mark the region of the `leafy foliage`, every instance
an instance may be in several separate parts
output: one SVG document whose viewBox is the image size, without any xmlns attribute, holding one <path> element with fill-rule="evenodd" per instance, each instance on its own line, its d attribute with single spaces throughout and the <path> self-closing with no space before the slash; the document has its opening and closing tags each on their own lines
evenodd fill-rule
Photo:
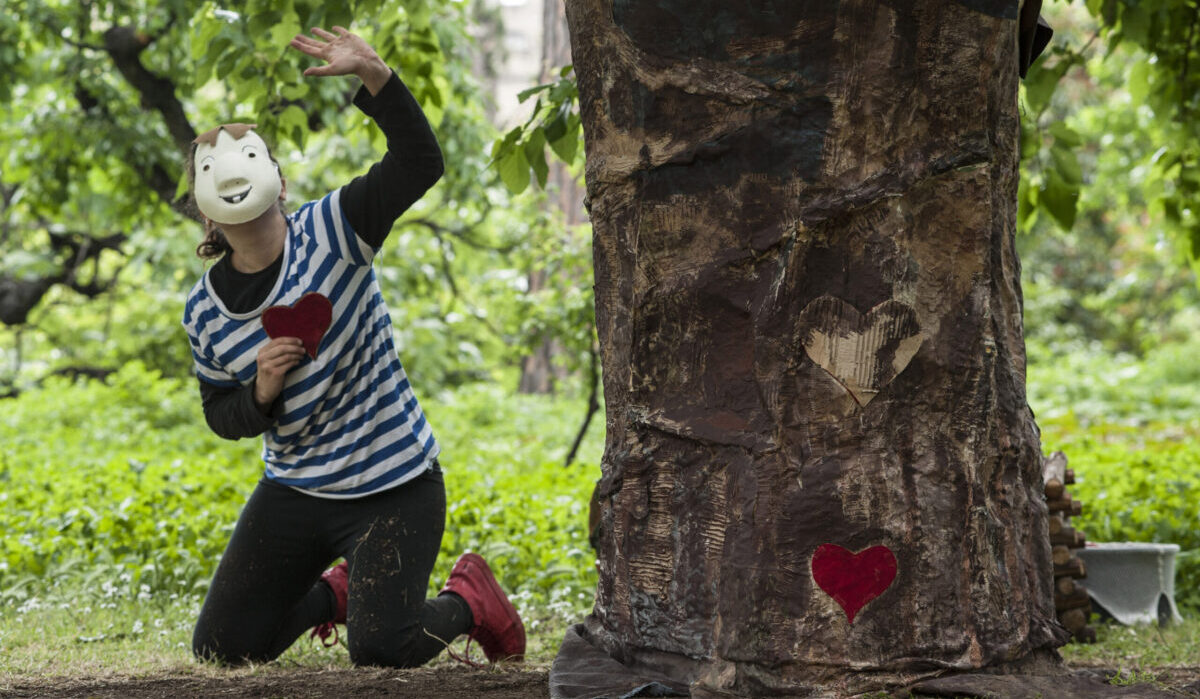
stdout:
<svg viewBox="0 0 1200 699">
<path fill-rule="evenodd" d="M 539 186 L 545 188 L 549 171 L 546 156 L 546 146 L 566 165 L 575 165 L 580 162 L 583 151 L 579 148 L 582 136 L 581 118 L 578 112 L 578 88 L 572 75 L 573 67 L 568 65 L 560 69 L 557 81 L 532 87 L 519 93 L 518 100 L 523 103 L 533 96 L 538 96 L 531 114 L 524 124 L 514 127 L 493 144 L 492 157 L 494 165 L 510 193 L 519 194 L 527 188 L 531 179 L 530 170 Z"/>
<path fill-rule="evenodd" d="M 1200 448 L 1195 439 L 1200 430 L 1200 371 L 1190 359 L 1200 347 L 1194 340 L 1188 343 L 1171 343 L 1146 354 L 1145 359 L 1111 354 L 1100 349 L 1078 349 L 1070 354 L 1054 356 L 1036 342 L 1031 344 L 1029 379 L 1030 402 L 1037 414 L 1045 451 L 1063 450 L 1077 474 L 1077 484 L 1071 487 L 1072 496 L 1082 501 L 1085 508 L 1077 526 L 1093 541 L 1147 541 L 1179 544 L 1182 550 L 1176 565 L 1176 601 L 1192 614 L 1200 610 L 1200 533 L 1194 525 L 1200 517 L 1200 504 L 1193 495 L 1200 486 Z"/>
<path fill-rule="evenodd" d="M 119 280 L 111 293 L 87 299 L 56 285 L 37 304 L 24 325 L 0 329 L 0 382 L 27 389 L 48 372 L 82 366 L 111 371 L 137 356 L 169 376 L 187 376 L 191 365 L 178 326 L 184 295 L 205 269 L 192 253 L 201 233 L 181 199 L 189 134 L 232 120 L 257 123 L 281 162 L 293 203 L 319 197 L 366 170 L 386 147 L 377 127 L 349 104 L 358 83 L 352 78 L 303 78 L 312 59 L 286 47 L 291 36 L 310 27 L 342 24 L 363 35 L 408 84 L 435 128 L 448 166 L 443 180 L 400 220 L 380 256 L 379 275 L 403 347 L 420 347 L 404 356 L 416 381 L 428 388 L 501 378 L 509 380 L 522 355 L 549 337 L 558 339 L 567 369 L 581 367 L 591 346 L 590 284 L 577 278 L 591 263 L 586 230 L 569 230 L 532 195 L 512 197 L 487 155 L 496 133 L 485 117 L 484 97 L 469 68 L 479 59 L 469 28 L 477 3 L 446 0 L 295 0 L 242 2 L 235 11 L 210 0 L 51 2 L 18 0 L 5 6 L 0 35 L 12 40 L 1 51 L 0 92 L 12 97 L 0 104 L 0 140 L 15 147 L 0 150 L 0 278 L 33 279 L 54 273 L 62 263 L 49 251 L 48 238 L 54 231 L 127 233 L 122 253 L 102 258 L 100 277 Z M 567 100 L 563 118 L 546 118 L 543 129 L 551 145 L 567 154 L 578 141 L 578 117 L 570 114 L 571 81 L 564 79 L 549 88 L 546 97 Z M 570 268 L 573 274 L 531 291 L 528 279 L 533 270 Z"/>
<path fill-rule="evenodd" d="M 20 605 L 45 594 L 50 581 L 75 581 L 84 586 L 120 585 L 124 595 L 190 595 L 205 590 L 240 508 L 262 472 L 258 440 L 221 441 L 205 427 L 196 392 L 188 381 L 165 378 L 132 362 L 106 382 L 51 380 L 43 388 L 0 403 L 0 503 L 0 525 L 7 534 L 0 542 L 0 605 Z M 430 584 L 434 593 L 459 553 L 468 549 L 484 552 L 531 622 L 539 620 L 574 618 L 589 606 L 595 582 L 594 558 L 587 545 L 587 503 L 596 472 L 598 436 L 587 443 L 585 465 L 564 469 L 560 463 L 579 410 L 566 410 L 543 397 L 509 396 L 494 388 L 476 387 L 449 393 L 424 403 L 442 445 L 449 506 L 441 557 Z"/>
<path fill-rule="evenodd" d="M 1193 260 L 1200 259 L 1200 215 L 1191 206 L 1200 190 L 1200 132 L 1196 109 L 1200 80 L 1196 68 L 1200 58 L 1200 7 L 1189 0 L 1088 0 L 1079 4 L 1061 2 L 1044 6 L 1056 31 L 1051 52 L 1033 65 L 1023 86 L 1022 150 L 1026 165 L 1022 174 L 1019 221 L 1022 230 L 1033 230 L 1042 214 L 1062 230 L 1070 230 L 1086 209 L 1088 190 L 1098 186 L 1102 197 L 1122 186 L 1126 205 L 1144 209 L 1141 225 L 1149 224 L 1169 234 Z"/>
<path fill-rule="evenodd" d="M 1193 258 L 1200 258 L 1200 212 L 1193 211 L 1192 206 L 1200 190 L 1200 127 L 1196 122 L 1200 77 L 1195 70 L 1200 59 L 1200 6 L 1188 0 L 1087 0 L 1087 9 L 1101 20 L 1110 51 L 1122 46 L 1136 47 L 1138 59 L 1127 68 L 1128 88 L 1133 98 L 1152 112 L 1159 128 L 1159 147 L 1153 151 L 1152 167 L 1155 184 L 1151 198 L 1164 223 L 1181 234 Z"/>
</svg>

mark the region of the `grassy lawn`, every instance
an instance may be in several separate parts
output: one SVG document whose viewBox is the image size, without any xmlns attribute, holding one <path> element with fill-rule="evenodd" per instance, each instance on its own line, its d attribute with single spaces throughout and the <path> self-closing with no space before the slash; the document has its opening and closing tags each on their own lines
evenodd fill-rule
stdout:
<svg viewBox="0 0 1200 699">
<path fill-rule="evenodd" d="M 1200 620 L 1186 617 L 1183 622 L 1162 628 L 1152 625 L 1129 627 L 1112 624 L 1096 625 L 1098 639 L 1095 644 L 1070 644 L 1062 649 L 1063 658 L 1073 667 L 1098 667 L 1152 676 L 1173 668 L 1200 666 Z"/>
<path fill-rule="evenodd" d="M 231 670 L 195 661 L 190 650 L 192 629 L 201 600 L 197 597 L 172 599 L 156 596 L 140 599 L 107 599 L 82 590 L 56 590 L 48 601 L 5 612 L 0 618 L 0 691 L 14 682 L 54 676 L 82 678 L 140 678 L 167 675 L 251 674 L 289 668 L 323 669 L 352 667 L 344 644 L 324 648 L 318 640 L 302 637 L 272 666 L 249 667 Z M 541 616 L 539 625 L 529 631 L 527 666 L 549 667 L 570 619 Z M 433 666 L 455 662 L 445 653 L 433 661 Z M 465 643 L 461 638 L 453 647 L 461 656 Z M 471 650 L 472 657 L 482 660 L 482 652 L 474 645 Z"/>
</svg>

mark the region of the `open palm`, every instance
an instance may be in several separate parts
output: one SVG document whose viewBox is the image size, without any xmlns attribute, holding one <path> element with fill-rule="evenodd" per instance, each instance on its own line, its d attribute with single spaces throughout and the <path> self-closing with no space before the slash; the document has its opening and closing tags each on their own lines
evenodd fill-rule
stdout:
<svg viewBox="0 0 1200 699">
<path fill-rule="evenodd" d="M 298 34 L 289 42 L 292 47 L 310 56 L 326 61 L 326 65 L 308 67 L 303 74 L 307 76 L 331 76 L 357 74 L 380 60 L 377 54 L 363 39 L 340 26 L 333 26 L 336 35 L 320 28 L 313 28 L 312 33 L 324 41 Z"/>
</svg>

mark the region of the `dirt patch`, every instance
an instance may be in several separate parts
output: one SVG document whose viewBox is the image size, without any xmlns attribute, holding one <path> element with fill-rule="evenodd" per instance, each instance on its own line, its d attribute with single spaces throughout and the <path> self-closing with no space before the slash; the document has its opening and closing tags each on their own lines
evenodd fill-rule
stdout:
<svg viewBox="0 0 1200 699">
<path fill-rule="evenodd" d="M 549 696 L 547 669 L 478 669 L 460 666 L 403 670 L 356 668 L 321 670 L 286 668 L 265 668 L 253 675 L 233 674 L 229 675 L 157 676 L 88 681 L 80 678 L 47 678 L 36 683 L 16 682 L 0 690 L 0 697 L 47 697 L 113 699 L 251 698 L 384 697 L 420 697 L 424 699 L 544 699 Z"/>
<path fill-rule="evenodd" d="M 546 699 L 548 695 L 548 667 L 529 666 L 522 668 L 476 668 L 447 664 L 442 666 L 402 670 L 358 668 L 310 669 L 264 665 L 249 674 L 240 671 L 194 674 L 168 674 L 100 679 L 87 679 L 76 677 L 49 677 L 33 682 L 23 680 L 0 686 L 0 697 L 18 699 L 37 697 L 105 699 L 266 698 L 369 697 L 418 697 L 426 699 Z M 1148 684 L 1132 682 L 1149 690 L 1164 690 L 1172 697 L 1200 697 L 1200 667 L 1151 669 L 1144 677 L 1151 680 Z M 1125 676 L 1118 670 L 1099 667 L 1076 668 L 1075 675 L 1090 676 L 1103 683 L 1116 677 L 1119 685 L 1143 678 Z"/>
</svg>

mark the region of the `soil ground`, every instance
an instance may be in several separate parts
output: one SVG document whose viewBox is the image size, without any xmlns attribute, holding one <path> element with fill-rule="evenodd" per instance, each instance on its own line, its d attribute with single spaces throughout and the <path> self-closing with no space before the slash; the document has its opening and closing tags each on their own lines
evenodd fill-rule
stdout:
<svg viewBox="0 0 1200 699">
<path fill-rule="evenodd" d="M 253 675 L 152 675 L 136 677 L 115 676 L 108 678 L 52 677 L 40 678 L 35 682 L 16 680 L 0 685 L 0 698 L 49 697 L 111 699 L 251 698 L 382 697 L 418 697 L 425 699 L 541 699 L 548 697 L 548 667 L 500 668 L 471 668 L 463 666 L 446 665 L 438 667 L 403 670 L 367 669 L 363 668 L 316 670 L 265 666 Z M 1200 697 L 1200 666 L 1184 668 L 1171 668 L 1149 673 L 1153 678 L 1153 686 L 1180 697 Z M 1076 668 L 1099 677 L 1113 677 L 1116 672 L 1102 668 Z M 1120 684 L 1139 678 L 1124 678 Z"/>
<path fill-rule="evenodd" d="M 442 667 L 399 670 L 357 668 L 322 670 L 287 668 L 267 668 L 253 675 L 232 674 L 228 678 L 219 675 L 118 677 L 96 680 L 80 678 L 41 678 L 34 684 L 15 681 L 7 686 L 0 686 L 0 697 L 49 697 L 111 699 L 271 698 L 378 697 L 419 697 L 423 699 L 543 699 L 548 696 L 548 668 L 484 669 L 447 665 Z"/>
</svg>

